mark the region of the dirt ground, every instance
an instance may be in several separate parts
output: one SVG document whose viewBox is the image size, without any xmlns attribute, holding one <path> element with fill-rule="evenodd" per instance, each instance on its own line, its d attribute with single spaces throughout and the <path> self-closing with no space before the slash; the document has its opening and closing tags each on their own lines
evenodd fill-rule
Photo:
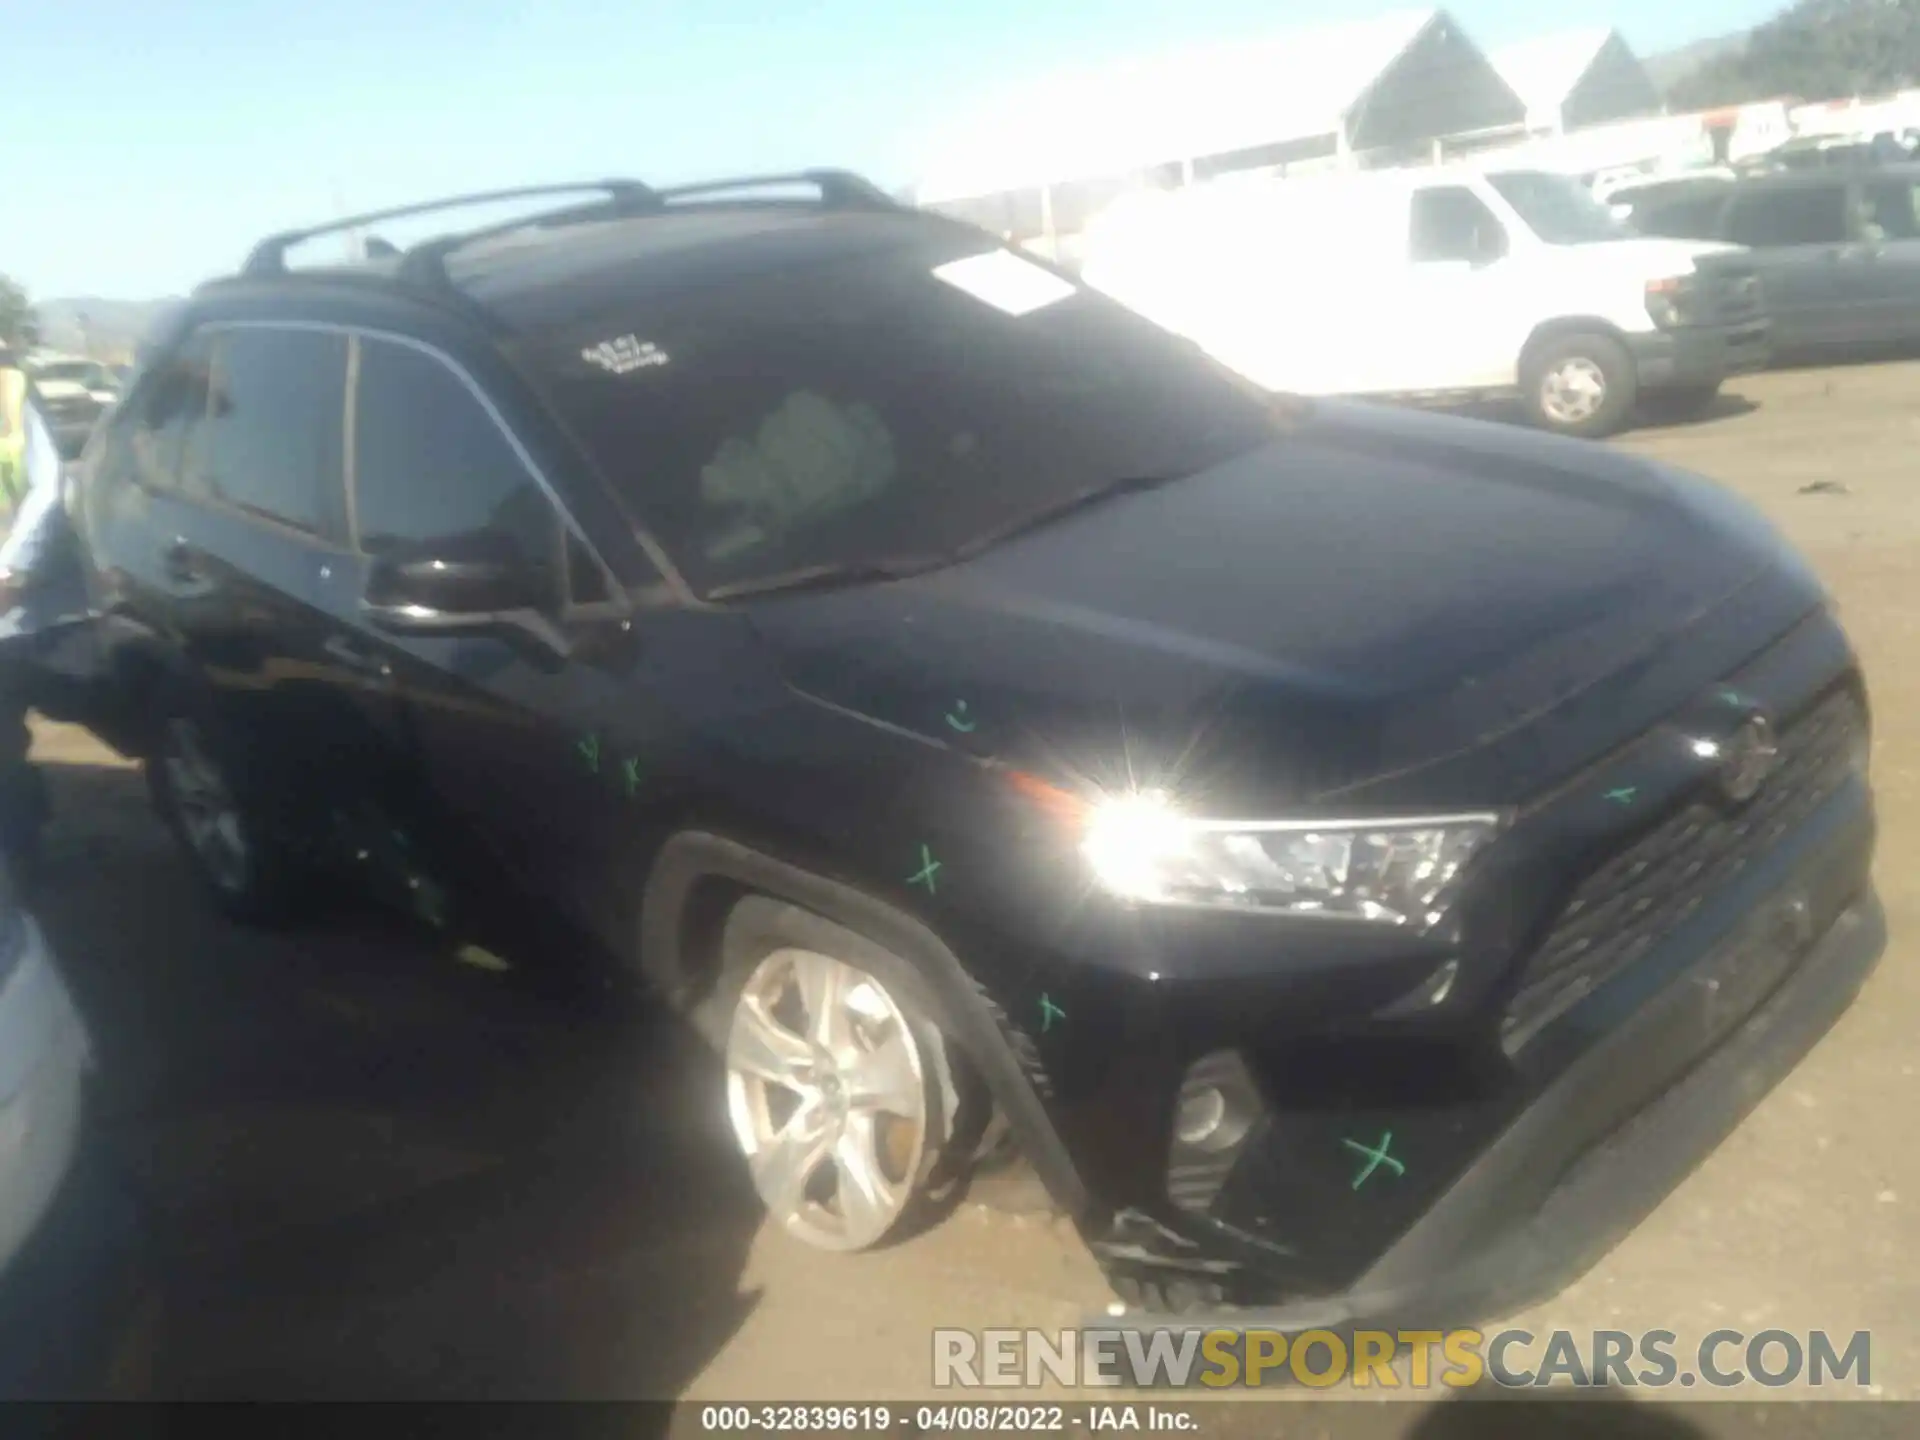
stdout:
<svg viewBox="0 0 1920 1440">
<path fill-rule="evenodd" d="M 101 1113 L 155 1212 L 162 1251 L 143 1380 L 153 1394 L 212 1398 L 641 1396 L 746 1399 L 910 1397 L 927 1389 L 933 1326 L 1070 1326 L 1109 1298 L 1086 1253 L 1052 1221 L 962 1209 L 937 1230 L 884 1253 L 853 1258 L 811 1253 L 761 1230 L 752 1197 L 719 1137 L 709 1065 L 670 1025 L 588 1016 L 522 995 L 511 978 L 462 965 L 382 917 L 357 914 L 293 936 L 246 933 L 212 918 L 149 812 L 138 773 L 74 730 L 43 726 L 37 752 L 54 773 L 58 811 L 41 914 L 94 1026 L 103 1065 Z M 1739 382 L 1712 418 L 1682 427 L 1642 430 L 1619 443 L 1716 478 L 1757 501 L 1822 568 L 1864 657 L 1878 717 L 1874 761 L 1884 826 L 1878 870 L 1895 940 L 1863 998 L 1780 1090 L 1596 1271 L 1521 1323 L 1530 1329 L 1669 1328 L 1688 1341 L 1720 1327 L 1871 1330 L 1875 1389 L 1887 1397 L 1920 1395 L 1920 1267 L 1906 1259 L 1920 1188 L 1914 1129 L 1920 878 L 1920 363 L 1776 373 Z"/>
</svg>

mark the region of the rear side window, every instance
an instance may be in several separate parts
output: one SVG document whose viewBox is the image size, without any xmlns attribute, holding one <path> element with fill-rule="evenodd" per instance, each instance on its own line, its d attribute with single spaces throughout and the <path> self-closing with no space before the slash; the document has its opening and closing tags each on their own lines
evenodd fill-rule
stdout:
<svg viewBox="0 0 1920 1440">
<path fill-rule="evenodd" d="M 1416 262 L 1472 261 L 1484 259 L 1497 248 L 1503 233 L 1500 223 L 1480 198 L 1466 187 L 1448 186 L 1418 190 L 1413 194 L 1411 209 L 1411 259 Z"/>
<path fill-rule="evenodd" d="M 247 328 L 218 332 L 214 338 L 211 408 L 183 458 L 183 484 L 188 490 L 316 536 L 337 540 L 344 535 L 343 447 L 347 342 L 344 336 L 327 332 Z"/>
<path fill-rule="evenodd" d="M 356 401 L 355 518 L 361 548 L 369 554 L 402 553 L 430 554 L 450 541 L 485 536 L 513 552 L 524 565 L 544 574 L 558 594 L 561 528 L 558 512 L 494 417 L 464 381 L 444 361 L 410 346 L 369 337 L 362 340 Z"/>
<path fill-rule="evenodd" d="M 1728 224 L 1728 238 L 1735 243 L 1756 247 L 1773 247 L 1842 243 L 1847 237 L 1844 182 L 1830 185 L 1800 185 L 1752 190 L 1735 198 Z"/>
</svg>

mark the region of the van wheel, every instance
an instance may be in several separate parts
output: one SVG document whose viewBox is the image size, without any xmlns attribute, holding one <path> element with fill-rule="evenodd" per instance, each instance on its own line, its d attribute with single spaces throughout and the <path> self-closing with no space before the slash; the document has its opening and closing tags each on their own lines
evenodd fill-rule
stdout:
<svg viewBox="0 0 1920 1440">
<path fill-rule="evenodd" d="M 1523 400 L 1533 424 L 1556 433 L 1583 438 L 1602 438 L 1622 429 L 1636 402 L 1636 377 L 1631 357 L 1619 342 L 1601 333 L 1584 333 L 1550 339 L 1536 346 L 1527 356 L 1522 367 Z"/>
<path fill-rule="evenodd" d="M 952 1136 L 956 1101 L 946 1048 L 929 991 L 909 965 L 867 940 L 803 909 L 753 896 L 735 906 L 722 933 L 719 979 L 690 1018 L 723 1058 L 730 1127 L 769 1215 L 790 1235 L 819 1249 L 863 1251 L 910 1230 L 934 1207 L 937 1176 Z"/>
<path fill-rule="evenodd" d="M 229 750 L 217 742 L 218 729 L 198 707 L 171 706 L 161 721 L 146 772 L 155 807 L 182 847 L 217 908 L 231 918 L 254 924 L 278 924 L 294 917 L 300 907 L 299 868 L 263 822 L 262 803 Z"/>
</svg>

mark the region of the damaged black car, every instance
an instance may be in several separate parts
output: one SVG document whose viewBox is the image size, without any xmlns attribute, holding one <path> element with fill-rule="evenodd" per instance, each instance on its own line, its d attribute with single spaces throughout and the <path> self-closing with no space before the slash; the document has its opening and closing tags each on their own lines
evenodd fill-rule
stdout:
<svg viewBox="0 0 1920 1440">
<path fill-rule="evenodd" d="M 77 507 L 121 715 L 209 895 L 234 916 L 283 920 L 350 877 L 456 932 L 508 895 L 532 897 L 687 1012 L 725 1057 L 722 1112 L 773 1220 L 801 1243 L 857 1251 L 901 1234 L 1005 1135 L 1126 1296 L 1149 1310 L 1257 1305 L 1274 1324 L 1465 1323 L 1551 1292 L 1606 1249 L 1690 1169 L 1847 1006 L 1879 956 L 1866 695 L 1854 654 L 1816 579 L 1749 508 L 1713 485 L 1595 445 L 1354 403 L 1280 401 L 1045 262 L 835 172 L 778 184 L 594 187 L 532 217 L 325 269 L 292 269 L 282 235 L 181 309 L 90 452 Z"/>
</svg>

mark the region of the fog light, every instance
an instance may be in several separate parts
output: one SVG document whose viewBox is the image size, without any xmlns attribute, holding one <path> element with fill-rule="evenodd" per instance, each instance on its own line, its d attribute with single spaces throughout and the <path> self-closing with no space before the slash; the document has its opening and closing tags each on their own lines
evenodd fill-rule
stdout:
<svg viewBox="0 0 1920 1440">
<path fill-rule="evenodd" d="M 1202 1145 L 1219 1131 L 1227 1116 L 1227 1099 L 1218 1087 L 1208 1086 L 1181 1095 L 1175 1128 L 1178 1139 L 1185 1144 Z"/>
<path fill-rule="evenodd" d="M 1195 1214 L 1208 1214 L 1233 1168 L 1239 1151 L 1264 1111 L 1260 1093 L 1241 1056 L 1233 1051 L 1219 1051 L 1199 1059 L 1186 1071 L 1174 1108 L 1167 1183 L 1169 1197 L 1177 1207 Z"/>
</svg>

